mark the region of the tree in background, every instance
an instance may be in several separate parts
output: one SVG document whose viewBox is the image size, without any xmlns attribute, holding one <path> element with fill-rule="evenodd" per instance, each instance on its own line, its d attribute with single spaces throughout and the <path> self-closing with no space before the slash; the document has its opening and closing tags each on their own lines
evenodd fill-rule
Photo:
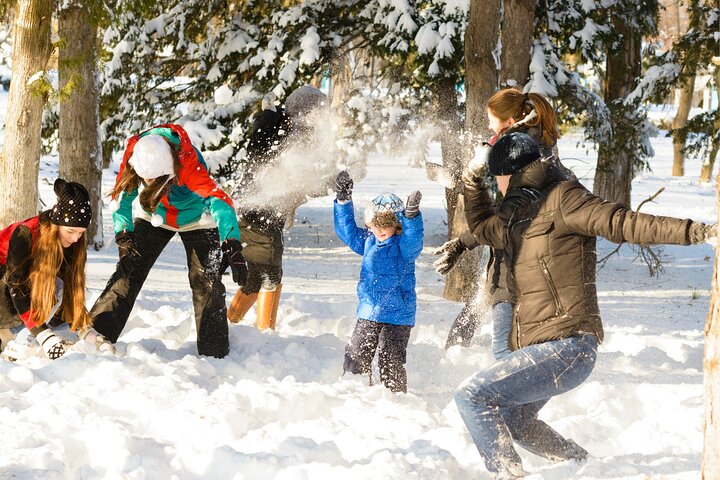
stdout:
<svg viewBox="0 0 720 480">
<path fill-rule="evenodd" d="M 690 28 L 674 45 L 672 50 L 662 59 L 669 64 L 678 65 L 679 73 L 672 84 L 687 82 L 689 77 L 700 71 L 713 72 L 711 83 L 714 87 L 720 101 L 720 63 L 717 59 L 720 54 L 720 38 L 717 33 L 720 29 L 720 5 L 717 0 L 702 1 L 694 0 L 688 4 Z M 671 131 L 674 142 L 684 146 L 683 154 L 703 157 L 703 165 L 700 174 L 700 182 L 710 181 L 714 165 L 720 146 L 720 108 L 717 104 L 714 110 L 703 112 L 689 120 L 684 127 L 675 128 Z"/>
<path fill-rule="evenodd" d="M 101 183 L 102 177 L 102 154 L 99 130 L 99 93 L 96 68 L 97 62 L 96 43 L 97 33 L 96 20 L 92 18 L 87 2 L 80 0 L 63 2 L 58 12 L 58 19 L 60 42 L 58 63 L 59 85 L 59 176 L 83 184 L 88 190 L 93 211 L 93 217 L 87 232 L 89 241 L 97 250 L 103 243 Z"/>
<path fill-rule="evenodd" d="M 40 136 L 42 112 L 48 97 L 50 89 L 44 74 L 52 50 L 50 40 L 50 26 L 52 15 L 52 2 L 48 0 L 19 0 L 16 6 L 14 49 L 12 64 L 12 75 L 8 99 L 8 106 L 4 134 L 4 145 L 0 157 L 0 225 L 5 225 L 35 215 L 38 210 L 39 201 L 38 192 L 38 180 L 40 153 Z"/>
</svg>

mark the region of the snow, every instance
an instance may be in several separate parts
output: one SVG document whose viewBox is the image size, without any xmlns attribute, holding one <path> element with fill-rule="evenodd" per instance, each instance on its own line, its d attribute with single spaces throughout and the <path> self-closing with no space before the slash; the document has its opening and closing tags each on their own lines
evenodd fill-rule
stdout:
<svg viewBox="0 0 720 480">
<path fill-rule="evenodd" d="M 442 349 L 449 327 L 463 305 L 442 299 L 443 279 L 432 269 L 433 249 L 443 244 L 447 232 L 443 187 L 426 179 L 425 173 L 388 156 L 372 155 L 367 160 L 367 176 L 355 178 L 355 203 L 358 222 L 362 208 L 378 193 L 391 190 L 403 198 L 416 189 L 423 191 L 422 209 L 425 225 L 425 248 L 417 263 L 418 316 L 408 350 L 408 395 L 392 394 L 380 385 L 370 387 L 357 380 L 340 381 L 344 348 L 353 327 L 360 259 L 336 238 L 332 227 L 332 196 L 311 199 L 297 210 L 294 224 L 285 235 L 284 283 L 277 332 L 259 333 L 254 327 L 254 308 L 240 325 L 230 325 L 231 354 L 223 360 L 196 355 L 194 322 L 183 247 L 177 237 L 168 245 L 148 277 L 118 345 L 118 356 L 72 353 L 54 362 L 37 357 L 14 363 L 0 362 L 0 477 L 23 479 L 71 479 L 214 478 L 259 479 L 390 478 L 451 479 L 489 478 L 453 403 L 452 392 L 462 380 L 491 362 L 490 325 L 482 324 L 470 348 Z M 708 307 L 713 248 L 707 244 L 687 247 L 665 246 L 665 272 L 655 279 L 627 245 L 598 272 L 599 301 L 606 331 L 596 368 L 588 380 L 573 391 L 549 401 L 540 417 L 587 449 L 591 456 L 585 465 L 565 463 L 551 465 L 519 448 L 530 479 L 699 479 L 703 436 L 703 329 Z M 645 172 L 633 182 L 633 206 L 665 186 L 665 190 L 654 202 L 644 205 L 643 212 L 716 221 L 714 184 L 698 185 L 699 160 L 688 160 L 685 178 L 672 177 L 672 142 L 666 137 L 651 139 L 657 156 L 650 160 L 652 172 Z M 97 298 L 114 269 L 118 249 L 111 244 L 99 252 L 88 251 L 88 307 Z M 583 135 L 570 133 L 559 142 L 561 157 L 589 187 L 593 177 L 595 156 L 577 147 Z M 46 204 L 54 203 L 51 182 L 57 174 L 57 158 L 50 156 L 41 159 L 40 193 Z M 103 192 L 108 192 L 114 180 L 116 163 L 103 174 Z M 616 247 L 603 239 L 597 243 L 600 258 Z M 103 211 L 106 238 L 111 238 L 111 213 Z M 237 289 L 227 274 L 224 278 L 229 300 Z M 432 144 L 430 159 L 439 164 L 439 145 Z M 5 114 L 6 92 L 0 92 L 0 118 Z"/>
</svg>

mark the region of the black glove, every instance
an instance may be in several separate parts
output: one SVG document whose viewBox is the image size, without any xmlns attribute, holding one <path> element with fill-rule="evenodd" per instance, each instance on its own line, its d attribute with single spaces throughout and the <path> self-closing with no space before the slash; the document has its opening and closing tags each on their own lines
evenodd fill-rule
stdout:
<svg viewBox="0 0 720 480">
<path fill-rule="evenodd" d="M 419 191 L 414 191 L 408 196 L 405 207 L 404 214 L 405 218 L 412 218 L 416 217 L 419 213 L 419 205 L 422 198 L 422 193 Z"/>
<path fill-rule="evenodd" d="M 135 247 L 134 234 L 131 232 L 120 232 L 115 235 L 116 244 L 118 247 L 119 259 L 119 263 L 122 268 L 129 273 L 134 270 L 139 254 Z"/>
<path fill-rule="evenodd" d="M 439 274 L 445 275 L 451 271 L 456 265 L 461 256 L 468 248 L 459 237 L 446 242 L 434 252 L 435 254 L 441 256 L 433 264 L 434 267 Z"/>
<path fill-rule="evenodd" d="M 62 357 L 74 343 L 71 341 L 57 335 L 50 329 L 45 329 L 36 336 L 36 338 L 41 346 L 47 357 L 52 360 Z"/>
<path fill-rule="evenodd" d="M 698 222 L 691 222 L 688 232 L 688 239 L 691 244 L 696 244 L 703 243 L 713 238 L 716 238 L 718 234 L 718 228 L 717 224 L 710 225 Z"/>
<path fill-rule="evenodd" d="M 246 282 L 248 274 L 248 268 L 247 263 L 242 254 L 242 244 L 236 239 L 231 239 L 224 241 L 221 247 L 226 260 L 231 269 L 233 280 L 235 283 L 242 287 Z"/>
<path fill-rule="evenodd" d="M 342 201 L 347 201 L 351 199 L 354 182 L 347 171 L 341 171 L 337 176 L 335 182 L 335 191 L 337 200 Z"/>
</svg>

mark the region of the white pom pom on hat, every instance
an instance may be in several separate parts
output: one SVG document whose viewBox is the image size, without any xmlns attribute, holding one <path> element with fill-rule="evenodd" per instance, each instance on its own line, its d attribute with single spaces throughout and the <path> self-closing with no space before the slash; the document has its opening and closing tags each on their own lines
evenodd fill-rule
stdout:
<svg viewBox="0 0 720 480">
<path fill-rule="evenodd" d="M 157 214 L 153 214 L 151 218 L 151 222 L 152 226 L 157 227 L 161 226 L 164 222 L 163 218 L 161 215 Z"/>
<path fill-rule="evenodd" d="M 174 175 L 174 159 L 171 147 L 162 135 L 145 135 L 138 140 L 134 146 L 133 153 L 128 162 L 140 177 L 144 179 L 154 179 L 164 175 Z"/>
</svg>

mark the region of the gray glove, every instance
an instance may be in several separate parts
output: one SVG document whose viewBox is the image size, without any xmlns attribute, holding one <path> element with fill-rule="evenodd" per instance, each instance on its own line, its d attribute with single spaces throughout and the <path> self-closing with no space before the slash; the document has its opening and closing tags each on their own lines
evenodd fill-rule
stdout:
<svg viewBox="0 0 720 480">
<path fill-rule="evenodd" d="M 404 216 L 407 218 L 412 218 L 416 217 L 419 213 L 419 205 L 422 198 L 422 193 L 419 191 L 414 191 L 408 196 L 405 207 L 404 212 Z"/>
<path fill-rule="evenodd" d="M 696 244 L 703 243 L 713 238 L 716 238 L 718 234 L 718 228 L 717 224 L 712 224 L 710 225 L 699 222 L 692 222 L 688 231 L 688 239 L 691 244 Z"/>
<path fill-rule="evenodd" d="M 446 242 L 435 251 L 435 255 L 441 256 L 433 264 L 434 267 L 439 274 L 445 275 L 451 271 L 455 267 L 461 256 L 468 248 L 461 240 L 459 237 Z"/>
<path fill-rule="evenodd" d="M 335 183 L 335 191 L 337 200 L 342 202 L 350 200 L 352 195 L 352 191 L 354 183 L 348 172 L 343 170 L 337 175 Z"/>
</svg>

